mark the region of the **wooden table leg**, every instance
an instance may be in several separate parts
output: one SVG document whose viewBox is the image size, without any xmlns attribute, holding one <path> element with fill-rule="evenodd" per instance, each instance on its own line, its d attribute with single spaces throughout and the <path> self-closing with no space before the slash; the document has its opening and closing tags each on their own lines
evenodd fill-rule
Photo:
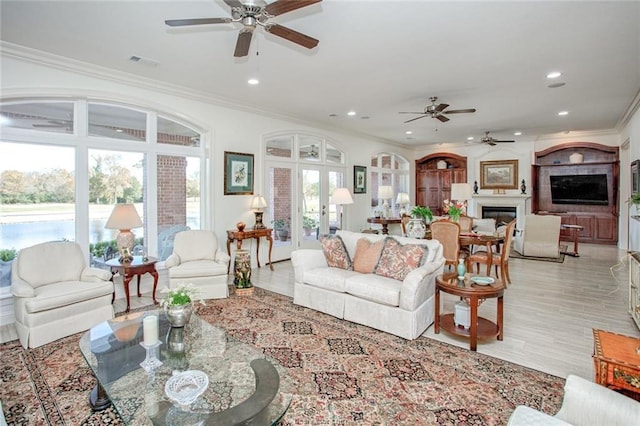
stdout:
<svg viewBox="0 0 640 426">
<path fill-rule="evenodd" d="M 269 262 L 270 269 L 273 271 L 274 269 L 271 258 L 272 249 L 273 243 L 273 239 L 270 233 L 266 237 L 269 242 L 268 260 Z"/>
<path fill-rule="evenodd" d="M 156 298 L 156 292 L 158 281 L 158 275 L 157 271 L 153 271 L 149 273 L 153 276 L 154 280 L 152 297 L 153 297 L 154 304 L 159 304 L 159 303 Z"/>
<path fill-rule="evenodd" d="M 469 301 L 471 309 L 470 316 L 470 351 L 476 351 L 477 347 L 478 323 L 478 300 L 477 296 L 472 296 Z"/>
<path fill-rule="evenodd" d="M 256 257 L 257 267 L 259 268 L 261 267 L 260 262 L 259 255 L 260 237 L 261 236 L 256 236 L 255 239 L 257 240 L 256 247 Z"/>
<path fill-rule="evenodd" d="M 141 297 L 140 287 L 141 275 L 142 274 L 137 274 L 137 296 L 140 297 Z"/>
<path fill-rule="evenodd" d="M 232 240 L 228 238 L 227 241 L 227 248 L 228 256 L 231 257 L 230 246 Z M 227 274 L 229 274 L 230 270 L 231 260 L 230 260 L 228 265 Z"/>
<path fill-rule="evenodd" d="M 106 409 L 112 404 L 103 388 L 99 383 L 91 390 L 89 397 L 89 404 L 93 412 L 94 411 L 100 411 Z"/>
<path fill-rule="evenodd" d="M 129 312 L 130 310 L 130 295 L 129 284 L 133 276 L 126 274 L 123 277 L 124 288 L 126 297 L 126 300 L 127 304 L 125 312 Z"/>
<path fill-rule="evenodd" d="M 438 288 L 436 288 L 435 291 L 435 305 L 434 326 L 434 332 L 435 334 L 439 334 L 440 328 L 440 292 Z"/>
<path fill-rule="evenodd" d="M 499 296 L 497 302 L 497 324 L 499 331 L 497 338 L 500 341 L 504 340 L 503 339 L 503 296 Z"/>
</svg>

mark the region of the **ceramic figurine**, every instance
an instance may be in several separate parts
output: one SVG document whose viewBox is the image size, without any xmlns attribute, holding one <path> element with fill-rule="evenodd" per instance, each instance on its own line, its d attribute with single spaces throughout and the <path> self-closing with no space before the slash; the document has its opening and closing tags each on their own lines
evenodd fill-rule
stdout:
<svg viewBox="0 0 640 426">
<path fill-rule="evenodd" d="M 520 190 L 521 188 L 521 194 L 526 194 L 526 188 L 527 190 L 524 178 L 521 183 Z"/>
</svg>

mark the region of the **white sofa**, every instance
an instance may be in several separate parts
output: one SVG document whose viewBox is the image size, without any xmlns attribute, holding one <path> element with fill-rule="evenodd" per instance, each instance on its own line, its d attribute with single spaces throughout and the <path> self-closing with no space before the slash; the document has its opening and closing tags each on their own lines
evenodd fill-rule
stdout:
<svg viewBox="0 0 640 426">
<path fill-rule="evenodd" d="M 295 277 L 294 292 L 294 303 L 303 306 L 320 311 L 336 317 L 364 325 L 408 339 L 414 339 L 421 335 L 434 321 L 434 299 L 435 277 L 443 272 L 444 260 L 441 244 L 435 240 L 420 240 L 396 236 L 389 236 L 402 244 L 418 244 L 427 248 L 426 258 L 423 264 L 409 273 L 402 281 L 374 274 L 367 274 L 328 266 L 322 249 L 298 249 L 291 254 Z M 338 230 L 337 234 L 343 241 L 351 259 L 355 256 L 357 242 L 361 237 L 373 242 L 381 240 L 388 236 Z"/>
<path fill-rule="evenodd" d="M 230 259 L 229 255 L 220 248 L 216 235 L 212 231 L 204 230 L 186 230 L 175 234 L 173 253 L 166 259 L 165 264 L 169 273 L 169 288 L 176 288 L 182 283 L 192 283 L 198 290 L 200 298 L 207 299 L 224 298 L 228 297 L 227 270 Z"/>
<path fill-rule="evenodd" d="M 617 426 L 627 426 L 640 424 L 640 403 L 605 387 L 573 375 L 569 375 L 565 383 L 563 403 L 556 416 L 551 416 L 526 406 L 518 406 L 509 418 L 508 426 L 564 426 L 568 425 L 581 426 L 594 426 L 598 425 Z"/>
<path fill-rule="evenodd" d="M 99 323 L 114 318 L 114 312 L 112 304 L 114 289 L 111 272 L 86 266 L 85 256 L 77 243 L 60 241 L 40 244 L 20 250 L 13 264 L 11 291 L 14 297 L 14 305 L 16 320 L 15 325 L 20 342 L 25 348 L 29 347 L 34 348 L 72 334 L 89 329 Z"/>
</svg>

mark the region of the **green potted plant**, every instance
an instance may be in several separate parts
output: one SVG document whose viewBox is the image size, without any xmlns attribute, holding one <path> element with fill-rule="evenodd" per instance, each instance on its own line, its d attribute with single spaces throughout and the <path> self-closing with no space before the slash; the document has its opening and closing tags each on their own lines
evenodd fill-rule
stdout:
<svg viewBox="0 0 640 426">
<path fill-rule="evenodd" d="M 627 200 L 627 203 L 634 205 L 638 208 L 640 208 L 640 192 L 638 192 L 633 195 Z"/>
<path fill-rule="evenodd" d="M 276 233 L 277 238 L 282 241 L 286 241 L 288 239 L 289 235 L 289 230 L 287 222 L 283 219 L 275 219 L 273 222 L 274 229 Z"/>
<path fill-rule="evenodd" d="M 316 228 L 317 226 L 317 220 L 312 217 L 305 215 L 303 217 L 303 228 L 306 236 L 312 235 L 311 234 L 312 230 Z"/>
<path fill-rule="evenodd" d="M 7 287 L 11 285 L 11 270 L 13 261 L 17 255 L 17 250 L 13 249 L 0 249 L 0 287 Z"/>
<path fill-rule="evenodd" d="M 426 222 L 430 222 L 433 218 L 433 214 L 429 207 L 425 206 L 415 206 L 411 211 L 411 215 L 415 218 L 424 220 Z"/>
</svg>

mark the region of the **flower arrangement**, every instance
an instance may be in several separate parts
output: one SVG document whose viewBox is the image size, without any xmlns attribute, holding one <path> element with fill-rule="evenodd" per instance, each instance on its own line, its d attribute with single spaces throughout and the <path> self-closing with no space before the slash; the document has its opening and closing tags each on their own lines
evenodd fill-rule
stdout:
<svg viewBox="0 0 640 426">
<path fill-rule="evenodd" d="M 206 303 L 199 296 L 199 290 L 191 283 L 179 283 L 178 287 L 171 289 L 163 289 L 162 292 L 167 294 L 162 303 L 163 307 L 184 305 L 192 302 L 193 301 L 198 301 L 203 304 Z"/>
<path fill-rule="evenodd" d="M 447 199 L 444 202 L 444 212 L 447 214 L 455 221 L 459 219 L 465 208 L 465 203 L 460 201 L 455 202 L 455 203 Z"/>
</svg>

